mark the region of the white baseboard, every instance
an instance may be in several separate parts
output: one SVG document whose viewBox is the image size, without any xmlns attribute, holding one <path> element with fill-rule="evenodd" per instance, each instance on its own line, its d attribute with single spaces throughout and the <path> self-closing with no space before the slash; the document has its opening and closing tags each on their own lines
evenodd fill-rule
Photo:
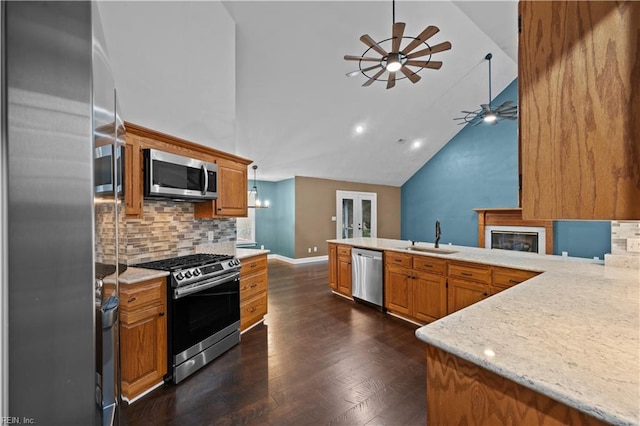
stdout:
<svg viewBox="0 0 640 426">
<path fill-rule="evenodd" d="M 276 254 L 268 254 L 268 259 L 275 259 L 283 261 L 288 263 L 295 264 L 299 264 L 319 262 L 328 260 L 328 255 L 318 256 L 303 258 L 291 258 L 284 256 Z"/>
</svg>

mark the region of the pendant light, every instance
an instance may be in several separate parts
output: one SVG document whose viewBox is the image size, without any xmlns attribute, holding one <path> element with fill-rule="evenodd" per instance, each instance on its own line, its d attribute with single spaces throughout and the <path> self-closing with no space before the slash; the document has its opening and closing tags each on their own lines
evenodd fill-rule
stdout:
<svg viewBox="0 0 640 426">
<path fill-rule="evenodd" d="M 249 205 L 248 208 L 268 208 L 270 204 L 268 200 L 263 201 L 259 199 L 258 191 L 256 181 L 257 181 L 256 177 L 258 165 L 252 165 L 253 175 L 253 186 L 249 193 L 254 193 L 254 205 Z"/>
</svg>

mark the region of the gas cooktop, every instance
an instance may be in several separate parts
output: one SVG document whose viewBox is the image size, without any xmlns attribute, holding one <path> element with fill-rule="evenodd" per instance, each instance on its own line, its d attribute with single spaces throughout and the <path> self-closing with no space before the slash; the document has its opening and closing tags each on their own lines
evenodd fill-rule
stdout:
<svg viewBox="0 0 640 426">
<path fill-rule="evenodd" d="M 136 264 L 133 266 L 144 268 L 157 270 L 174 271 L 219 263 L 224 261 L 234 259 L 234 256 L 230 255 L 216 254 L 194 254 L 155 261 Z"/>
</svg>

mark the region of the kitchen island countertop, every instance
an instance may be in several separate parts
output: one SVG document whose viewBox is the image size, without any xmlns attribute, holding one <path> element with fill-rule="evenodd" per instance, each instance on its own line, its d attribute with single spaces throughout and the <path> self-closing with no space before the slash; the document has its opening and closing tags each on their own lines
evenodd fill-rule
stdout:
<svg viewBox="0 0 640 426">
<path fill-rule="evenodd" d="M 381 250 L 387 250 L 543 272 L 536 277 L 418 329 L 415 336 L 425 342 L 601 420 L 615 424 L 640 425 L 640 270 L 609 267 L 597 261 L 548 255 L 446 245 L 441 248 L 456 251 L 450 254 L 423 253 L 405 250 L 411 243 L 407 241 L 367 238 L 328 241 L 330 242 Z M 418 246 L 432 248 L 434 244 L 418 243 Z"/>
</svg>

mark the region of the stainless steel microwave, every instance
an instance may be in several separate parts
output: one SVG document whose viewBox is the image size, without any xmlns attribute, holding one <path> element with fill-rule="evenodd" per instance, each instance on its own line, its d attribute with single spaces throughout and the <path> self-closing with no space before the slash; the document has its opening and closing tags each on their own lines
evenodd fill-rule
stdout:
<svg viewBox="0 0 640 426">
<path fill-rule="evenodd" d="M 166 198 L 181 201 L 201 201 L 217 199 L 217 164 L 153 149 L 143 149 L 144 163 L 144 197 L 153 199 Z"/>
</svg>

